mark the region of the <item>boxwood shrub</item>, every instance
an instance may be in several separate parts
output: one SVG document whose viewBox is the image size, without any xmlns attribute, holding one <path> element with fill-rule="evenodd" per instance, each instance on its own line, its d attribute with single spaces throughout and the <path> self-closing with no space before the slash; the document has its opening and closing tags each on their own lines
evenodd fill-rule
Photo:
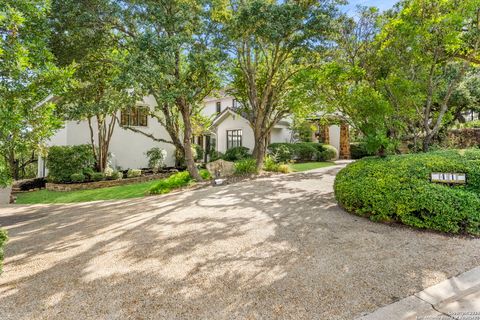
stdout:
<svg viewBox="0 0 480 320">
<path fill-rule="evenodd" d="M 250 150 L 246 147 L 240 146 L 238 147 L 234 147 L 227 150 L 223 156 L 223 159 L 227 161 L 237 161 L 249 158 L 251 158 Z"/>
<path fill-rule="evenodd" d="M 397 221 L 410 226 L 452 233 L 460 233 L 480 235 L 480 159 L 480 149 L 464 151 L 441 151 L 429 153 L 394 156 L 389 156 L 385 158 L 366 158 L 353 163 L 340 171 L 336 178 L 334 188 L 337 202 L 348 211 L 362 216 L 366 216 L 375 221 Z M 467 173 L 467 184 L 454 186 L 432 183 L 430 177 L 432 172 L 457 173 Z"/>
<path fill-rule="evenodd" d="M 285 162 L 293 160 L 306 162 L 311 161 L 326 161 L 331 160 L 336 157 L 336 152 L 332 148 L 334 147 L 326 147 L 320 143 L 308 142 L 302 142 L 300 143 L 273 143 L 268 146 L 269 153 L 273 155 L 279 162 Z"/>
<path fill-rule="evenodd" d="M 90 145 L 77 145 L 75 146 L 53 146 L 49 148 L 46 164 L 48 171 L 48 179 L 53 182 L 60 183 L 71 182 L 71 175 L 79 173 L 87 175 L 88 172 L 93 171 L 95 164 L 95 158 L 92 149 Z"/>
</svg>

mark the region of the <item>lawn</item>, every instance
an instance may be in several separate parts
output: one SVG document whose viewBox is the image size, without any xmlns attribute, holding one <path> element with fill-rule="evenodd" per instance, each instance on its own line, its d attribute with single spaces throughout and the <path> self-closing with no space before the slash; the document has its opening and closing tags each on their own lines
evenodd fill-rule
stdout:
<svg viewBox="0 0 480 320">
<path fill-rule="evenodd" d="M 148 190 L 160 180 L 154 180 L 147 182 L 98 189 L 64 192 L 43 190 L 20 194 L 18 196 L 16 203 L 19 204 L 55 203 L 66 203 L 83 202 L 101 200 L 113 200 L 135 198 L 146 196 Z"/>
<path fill-rule="evenodd" d="M 333 162 L 308 162 L 306 163 L 298 163 L 290 164 L 290 167 L 293 172 L 299 172 L 311 170 L 321 168 L 327 167 L 335 165 Z"/>
</svg>

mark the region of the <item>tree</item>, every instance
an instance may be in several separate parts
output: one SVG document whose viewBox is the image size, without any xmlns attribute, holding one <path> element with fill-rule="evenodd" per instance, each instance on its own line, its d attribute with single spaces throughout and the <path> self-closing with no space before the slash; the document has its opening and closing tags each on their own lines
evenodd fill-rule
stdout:
<svg viewBox="0 0 480 320">
<path fill-rule="evenodd" d="M 49 2 L 45 0 L 27 1 L 2 0 L 0 14 L 0 149 L 9 177 L 15 179 L 19 179 L 25 167 L 36 161 L 36 153 L 44 141 L 53 135 L 54 131 L 61 126 L 53 103 L 39 104 L 49 96 L 63 91 L 72 72 L 70 68 L 60 69 L 55 66 L 53 57 L 47 46 L 49 32 L 47 17 L 50 11 Z M 6 183 L 4 173 L 1 183 Z"/>
<path fill-rule="evenodd" d="M 433 139 L 445 125 L 446 116 L 451 108 L 452 96 L 464 77 L 469 68 L 471 53 L 475 53 L 480 42 L 478 36 L 472 37 L 468 33 L 478 33 L 477 27 L 478 23 L 477 17 L 478 6 L 472 6 L 476 0 L 462 2 L 433 0 L 426 1 L 420 0 L 405 1 L 400 10 L 390 18 L 383 28 L 378 40 L 381 44 L 380 59 L 388 64 L 384 71 L 385 75 L 382 82 L 392 105 L 396 105 L 400 108 L 405 100 L 413 96 L 417 98 L 409 104 L 416 111 L 417 117 L 416 121 L 410 123 L 415 135 L 421 137 L 423 150 L 428 151 Z M 470 48 L 466 54 L 466 48 Z"/>
<path fill-rule="evenodd" d="M 51 24 L 54 31 L 50 44 L 59 62 L 63 65 L 76 65 L 75 77 L 76 83 L 63 97 L 61 105 L 68 120 L 86 120 L 89 124 L 91 145 L 96 159 L 97 170 L 103 172 L 107 166 L 110 142 L 115 128 L 118 124 L 117 115 L 118 111 L 134 106 L 137 98 L 132 83 L 126 75 L 128 51 L 121 45 L 121 39 L 116 29 L 121 10 L 117 4 L 103 1 L 80 1 L 74 0 L 65 1 L 54 0 L 53 5 L 53 14 L 51 20 Z"/>
<path fill-rule="evenodd" d="M 288 96 L 294 86 L 293 81 L 294 77 L 304 70 L 310 68 L 318 63 L 315 55 L 309 55 L 314 49 L 319 50 L 325 46 L 335 11 L 334 5 L 329 1 L 279 1 L 255 0 L 253 1 L 232 1 L 229 10 L 229 14 L 224 16 L 224 28 L 231 54 L 234 58 L 232 70 L 233 76 L 233 94 L 242 102 L 243 110 L 253 129 L 255 140 L 255 146 L 253 152 L 257 165 L 257 169 L 262 169 L 268 137 L 274 125 L 292 111 L 293 106 Z"/>
<path fill-rule="evenodd" d="M 219 72 L 221 53 L 215 45 L 216 32 L 211 27 L 211 16 L 213 5 L 210 1 L 144 0 L 128 1 L 129 5 L 125 10 L 129 15 L 129 20 L 134 22 L 124 28 L 125 34 L 130 36 L 130 45 L 133 53 L 135 73 L 140 87 L 147 93 L 153 95 L 157 101 L 158 107 L 154 115 L 167 130 L 171 137 L 171 141 L 184 156 L 187 168 L 192 177 L 198 181 L 202 180 L 195 165 L 192 149 L 192 133 L 194 125 L 192 120 L 202 107 L 203 99 L 219 86 Z M 156 140 L 167 142 L 156 137 L 150 137 Z"/>
</svg>

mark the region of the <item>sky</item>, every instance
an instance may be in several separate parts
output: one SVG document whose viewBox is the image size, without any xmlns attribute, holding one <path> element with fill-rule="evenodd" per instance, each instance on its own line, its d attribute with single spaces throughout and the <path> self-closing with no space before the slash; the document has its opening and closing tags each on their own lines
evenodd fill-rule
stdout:
<svg viewBox="0 0 480 320">
<path fill-rule="evenodd" d="M 367 6 L 371 7 L 372 6 L 378 7 L 381 11 L 392 8 L 397 1 L 398 3 L 398 0 L 349 0 L 349 4 L 346 6 L 344 11 L 349 14 L 354 14 L 356 6 L 358 5 Z"/>
</svg>

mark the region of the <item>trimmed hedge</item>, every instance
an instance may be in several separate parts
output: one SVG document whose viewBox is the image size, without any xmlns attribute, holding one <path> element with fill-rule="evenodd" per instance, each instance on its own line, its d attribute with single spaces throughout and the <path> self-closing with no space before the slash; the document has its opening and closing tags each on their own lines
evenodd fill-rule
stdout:
<svg viewBox="0 0 480 320">
<path fill-rule="evenodd" d="M 228 149 L 223 156 L 223 160 L 230 161 L 237 161 L 246 159 L 251 158 L 251 155 L 249 149 L 245 147 L 241 146 L 240 147 L 236 147 Z"/>
<path fill-rule="evenodd" d="M 273 143 L 268 146 L 268 152 L 274 156 L 278 162 L 285 162 L 293 160 L 306 162 L 311 161 L 326 161 L 331 160 L 336 157 L 336 152 L 329 147 L 329 149 L 323 145 L 319 143 L 309 142 L 303 142 L 299 143 Z"/>
<path fill-rule="evenodd" d="M 77 145 L 75 146 L 53 146 L 49 148 L 46 165 L 48 169 L 48 179 L 53 182 L 60 183 L 71 182 L 71 176 L 74 174 L 81 174 L 88 175 L 89 172 L 93 171 L 96 161 L 90 145 Z"/>
<path fill-rule="evenodd" d="M 0 229 L 0 275 L 2 272 L 3 263 L 4 255 L 4 247 L 8 240 L 8 235 L 6 230 Z"/>
<path fill-rule="evenodd" d="M 350 212 L 362 216 L 366 216 L 375 221 L 397 221 L 413 227 L 428 229 L 451 233 L 459 233 L 480 235 L 480 150 L 476 149 L 463 152 L 454 150 L 433 152 L 432 153 L 391 156 L 384 158 L 366 158 L 351 164 L 339 172 L 336 178 L 334 187 L 336 198 L 340 205 Z M 430 176 L 432 172 L 459 173 L 467 173 L 467 185 L 452 186 L 430 182 Z"/>
</svg>

